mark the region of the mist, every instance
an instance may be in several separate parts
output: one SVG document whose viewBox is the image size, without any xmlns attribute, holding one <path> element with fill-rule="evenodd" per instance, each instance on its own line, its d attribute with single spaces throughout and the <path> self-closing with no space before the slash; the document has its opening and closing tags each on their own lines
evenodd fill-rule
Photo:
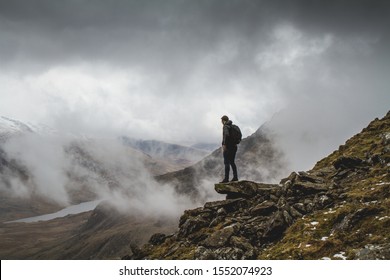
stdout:
<svg viewBox="0 0 390 280">
<path fill-rule="evenodd" d="M 66 158 L 63 152 L 63 139 L 59 138 L 44 138 L 33 133 L 29 133 L 15 138 L 3 145 L 4 150 L 11 161 L 14 160 L 21 163 L 24 170 L 27 170 L 33 174 L 32 178 L 25 182 L 17 177 L 12 178 L 10 191 L 16 196 L 27 197 L 36 191 L 40 194 L 45 196 L 63 205 L 69 204 L 69 198 L 65 186 L 67 180 L 64 166 L 70 165 L 69 159 Z"/>
<path fill-rule="evenodd" d="M 2 174 L 10 183 L 7 189 L 3 184 L 1 190 L 16 197 L 30 198 L 34 195 L 59 204 L 64 207 L 83 201 L 94 200 L 103 200 L 110 204 L 122 213 L 136 217 L 176 218 L 186 209 L 201 205 L 209 199 L 212 199 L 212 195 L 200 189 L 203 194 L 196 199 L 183 194 L 179 194 L 171 185 L 156 182 L 153 175 L 145 165 L 146 154 L 123 145 L 120 139 L 103 138 L 87 139 L 73 136 L 55 135 L 42 135 L 35 133 L 27 133 L 10 138 L 2 146 L 9 160 L 14 162 L 28 174 L 28 179 L 24 180 L 15 176 Z"/>
</svg>

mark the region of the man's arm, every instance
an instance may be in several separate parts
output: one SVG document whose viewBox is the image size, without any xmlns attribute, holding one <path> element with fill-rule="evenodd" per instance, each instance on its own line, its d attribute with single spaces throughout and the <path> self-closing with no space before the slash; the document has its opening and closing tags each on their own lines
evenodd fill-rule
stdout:
<svg viewBox="0 0 390 280">
<path fill-rule="evenodd" d="M 226 149 L 227 139 L 229 136 L 229 126 L 225 125 L 223 127 L 223 139 L 222 144 L 224 152 Z"/>
</svg>

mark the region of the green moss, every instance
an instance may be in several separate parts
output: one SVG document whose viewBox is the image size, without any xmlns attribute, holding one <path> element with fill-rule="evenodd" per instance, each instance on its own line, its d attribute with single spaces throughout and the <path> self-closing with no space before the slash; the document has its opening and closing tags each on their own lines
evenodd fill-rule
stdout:
<svg viewBox="0 0 390 280">
<path fill-rule="evenodd" d="M 195 246 L 191 245 L 185 245 L 181 243 L 174 241 L 176 240 L 167 239 L 164 243 L 157 246 L 149 245 L 143 248 L 147 254 L 148 259 L 172 260 L 179 259 L 185 260 L 194 259 Z"/>
<path fill-rule="evenodd" d="M 307 259 L 338 258 L 334 256 L 344 251 L 347 258 L 354 258 L 358 250 L 369 244 L 379 244 L 390 241 L 390 203 L 388 199 L 378 205 L 368 205 L 360 203 L 348 203 L 341 205 L 336 209 L 331 209 L 319 211 L 296 221 L 287 231 L 283 239 L 276 244 L 271 246 L 265 250 L 259 255 L 259 259 Z M 363 208 L 375 214 L 365 216 L 350 228 L 337 230 L 337 225 L 341 224 L 344 218 Z"/>
<path fill-rule="evenodd" d="M 390 117 L 386 117 L 381 120 L 376 119 L 370 123 L 368 127 L 364 129 L 358 134 L 346 141 L 345 145 L 340 146 L 340 148 L 327 157 L 321 160 L 315 165 L 314 169 L 317 170 L 325 167 L 330 166 L 341 156 L 350 157 L 357 157 L 363 159 L 365 159 L 368 154 L 374 155 L 377 154 L 383 154 L 383 135 L 389 133 L 390 133 Z"/>
</svg>

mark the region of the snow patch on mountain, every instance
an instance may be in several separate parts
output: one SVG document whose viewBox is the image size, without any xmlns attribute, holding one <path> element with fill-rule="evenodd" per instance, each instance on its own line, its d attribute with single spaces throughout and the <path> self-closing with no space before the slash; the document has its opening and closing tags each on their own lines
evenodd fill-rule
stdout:
<svg viewBox="0 0 390 280">
<path fill-rule="evenodd" d="M 4 141 L 14 136 L 23 134 L 28 133 L 34 133 L 42 135 L 51 135 L 49 136 L 59 135 L 58 131 L 44 124 L 39 124 L 31 122 L 24 122 L 6 117 L 1 115 L 0 120 L 0 141 Z"/>
</svg>

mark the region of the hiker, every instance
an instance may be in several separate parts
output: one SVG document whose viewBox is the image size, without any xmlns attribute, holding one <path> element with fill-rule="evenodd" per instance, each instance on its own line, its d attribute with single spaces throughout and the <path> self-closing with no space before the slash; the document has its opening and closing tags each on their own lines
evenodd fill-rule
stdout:
<svg viewBox="0 0 390 280">
<path fill-rule="evenodd" d="M 237 150 L 237 145 L 241 140 L 241 133 L 239 127 L 233 124 L 233 122 L 225 115 L 221 118 L 223 126 L 223 137 L 222 144 L 223 154 L 225 169 L 225 174 L 224 179 L 219 183 L 225 183 L 229 182 L 229 178 L 230 166 L 232 167 L 233 173 L 233 177 L 231 182 L 238 181 L 237 168 L 235 162 L 235 158 Z"/>
</svg>

